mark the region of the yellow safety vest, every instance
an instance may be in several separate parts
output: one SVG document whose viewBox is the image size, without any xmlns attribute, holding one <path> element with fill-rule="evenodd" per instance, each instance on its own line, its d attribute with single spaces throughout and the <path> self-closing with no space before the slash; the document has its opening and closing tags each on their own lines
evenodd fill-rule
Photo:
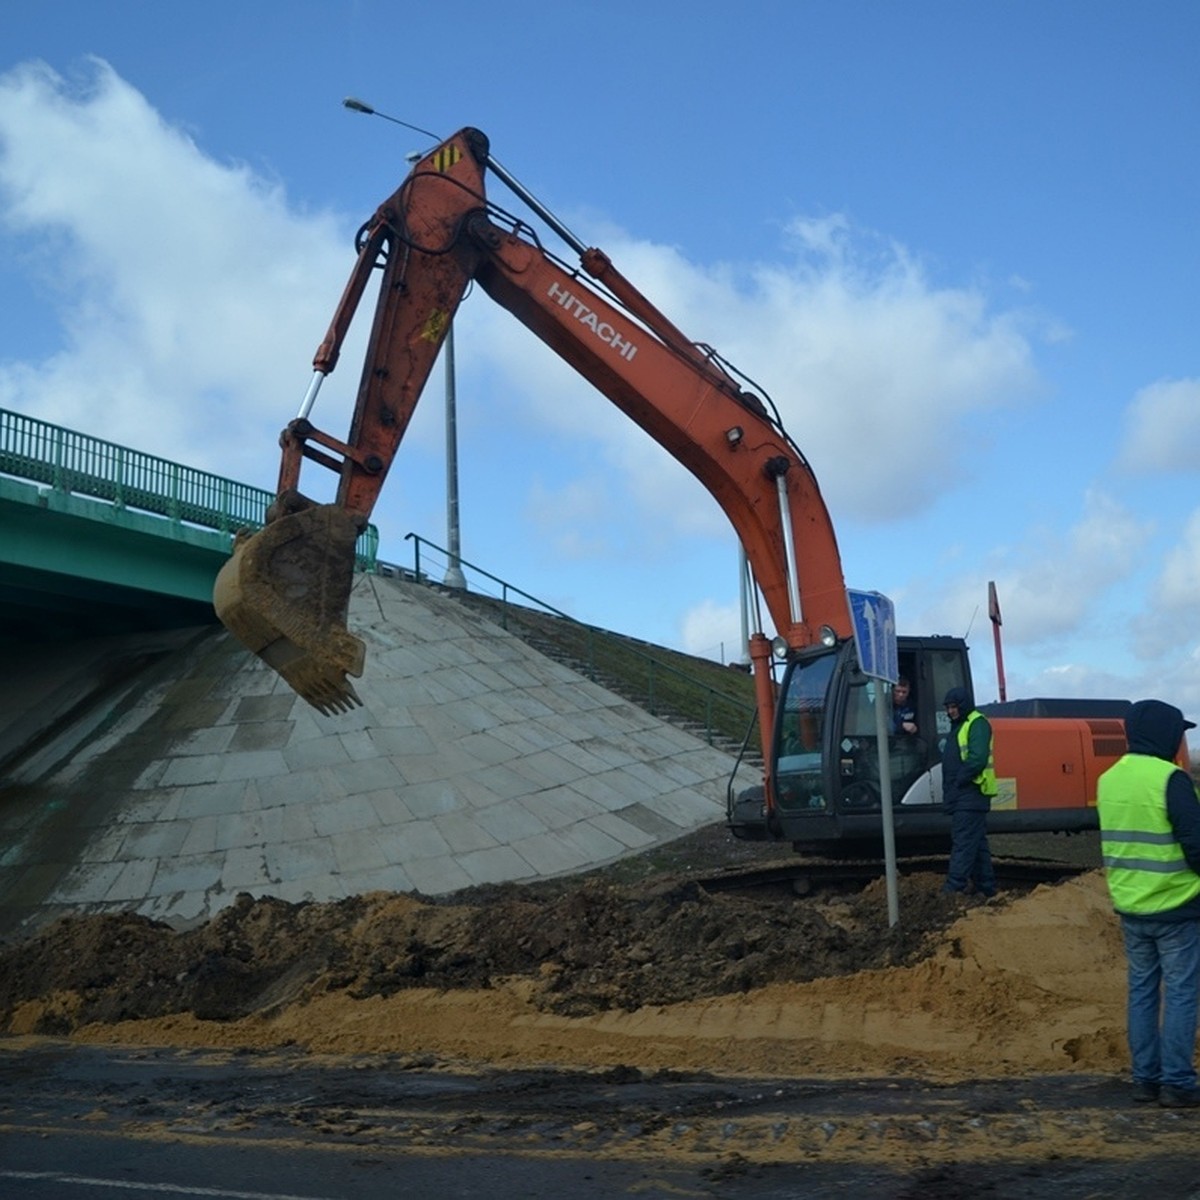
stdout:
<svg viewBox="0 0 1200 1200">
<path fill-rule="evenodd" d="M 989 742 L 987 763 L 984 768 L 971 782 L 978 786 L 982 794 L 989 797 L 997 794 L 998 790 L 996 773 L 994 767 L 994 739 Z M 962 723 L 957 732 L 957 740 L 960 752 L 960 760 L 964 759 L 968 749 L 970 725 L 983 715 L 974 709 Z"/>
<path fill-rule="evenodd" d="M 1178 765 L 1150 755 L 1127 753 L 1099 777 L 1097 792 L 1103 859 L 1110 894 L 1116 911 L 1136 915 L 1149 915 L 1174 909 L 1200 894 L 1200 875 L 1190 868 L 1172 829 L 1166 807 L 1166 784 Z"/>
</svg>

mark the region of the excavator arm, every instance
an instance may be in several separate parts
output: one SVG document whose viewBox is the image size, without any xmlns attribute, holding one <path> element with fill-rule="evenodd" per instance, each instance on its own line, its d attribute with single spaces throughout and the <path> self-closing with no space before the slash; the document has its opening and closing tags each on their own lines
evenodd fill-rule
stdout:
<svg viewBox="0 0 1200 1200">
<path fill-rule="evenodd" d="M 736 530 L 777 633 L 794 650 L 852 633 L 835 533 L 812 471 L 797 447 L 758 397 L 742 389 L 711 352 L 691 342 L 595 249 L 582 249 L 581 270 L 568 268 L 543 249 L 526 227 L 492 207 L 485 197 L 484 172 L 490 161 L 485 135 L 468 127 L 418 161 L 407 179 L 361 230 L 358 261 L 314 364 L 314 382 L 301 415 L 284 430 L 278 494 L 263 531 L 240 538 L 218 580 L 213 603 L 226 626 L 321 711 L 337 711 L 358 701 L 345 675 L 361 675 L 364 647 L 346 628 L 355 536 L 366 524 L 462 296 L 473 280 L 690 470 L 711 493 Z M 334 367 L 352 316 L 374 272 L 381 272 L 377 306 L 349 435 L 343 442 L 315 428 L 307 416 L 317 385 Z M 764 745 L 771 736 L 775 698 L 768 640 L 758 633 L 751 646 Z M 298 490 L 301 465 L 307 458 L 340 474 L 335 503 L 316 506 Z"/>
</svg>

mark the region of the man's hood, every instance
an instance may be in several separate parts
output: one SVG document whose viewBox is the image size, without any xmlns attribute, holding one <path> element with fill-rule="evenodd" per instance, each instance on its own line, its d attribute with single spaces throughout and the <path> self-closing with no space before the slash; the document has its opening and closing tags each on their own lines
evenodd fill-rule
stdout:
<svg viewBox="0 0 1200 1200">
<path fill-rule="evenodd" d="M 1178 708 L 1158 700 L 1141 700 L 1132 705 L 1124 721 L 1129 752 L 1150 755 L 1169 761 L 1174 759 L 1185 731 L 1196 726 L 1186 719 Z"/>
<path fill-rule="evenodd" d="M 950 687 L 946 693 L 943 702 L 943 707 L 953 704 L 958 706 L 961 718 L 967 716 L 974 708 L 973 697 L 967 688 L 960 686 Z"/>
</svg>

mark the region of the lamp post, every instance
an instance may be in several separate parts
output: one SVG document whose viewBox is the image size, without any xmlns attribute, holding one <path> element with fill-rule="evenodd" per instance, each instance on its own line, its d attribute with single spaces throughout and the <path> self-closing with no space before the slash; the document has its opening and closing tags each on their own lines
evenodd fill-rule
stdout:
<svg viewBox="0 0 1200 1200">
<path fill-rule="evenodd" d="M 454 337 L 453 321 L 448 326 L 443 348 L 445 359 L 445 430 L 446 452 L 447 526 L 449 564 L 443 583 L 447 587 L 466 590 L 466 582 L 460 563 L 459 503 L 458 498 Z"/>
</svg>

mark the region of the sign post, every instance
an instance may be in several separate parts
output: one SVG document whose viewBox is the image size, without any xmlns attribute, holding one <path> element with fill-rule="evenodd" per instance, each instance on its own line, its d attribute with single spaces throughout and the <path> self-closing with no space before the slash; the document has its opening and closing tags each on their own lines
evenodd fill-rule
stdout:
<svg viewBox="0 0 1200 1200">
<path fill-rule="evenodd" d="M 853 624 L 858 664 L 865 675 L 893 686 L 898 680 L 898 657 L 893 604 L 887 597 L 875 592 L 864 592 L 847 589 L 847 598 Z M 885 707 L 885 689 L 890 694 L 890 688 L 876 686 L 875 694 L 876 732 L 880 778 L 880 795 L 889 925 L 894 927 L 899 921 L 896 855 L 888 742 L 890 714 Z"/>
</svg>

